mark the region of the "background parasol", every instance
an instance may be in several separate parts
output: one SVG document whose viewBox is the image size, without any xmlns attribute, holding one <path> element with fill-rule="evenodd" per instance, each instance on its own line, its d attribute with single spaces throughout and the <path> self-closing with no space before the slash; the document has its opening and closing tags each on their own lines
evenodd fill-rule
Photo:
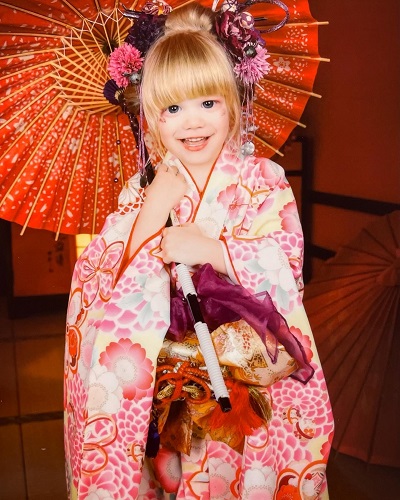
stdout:
<svg viewBox="0 0 400 500">
<path fill-rule="evenodd" d="M 123 184 L 136 170 L 136 152 L 128 118 L 119 107 L 109 103 L 103 96 L 104 83 L 110 78 L 107 68 L 108 54 L 124 41 L 132 22 L 121 14 L 122 4 L 117 0 L 13 0 L 0 3 L 0 217 L 28 227 L 50 230 L 58 234 L 97 233 L 100 229 L 106 216 L 116 208 L 118 194 Z M 270 55 L 271 71 L 258 89 L 254 112 L 257 129 L 256 154 L 268 157 L 276 153 L 296 126 L 310 96 L 320 59 L 318 52 L 318 23 L 311 17 L 307 0 L 287 0 L 291 19 L 282 29 L 264 36 Z M 265 26 L 278 24 L 283 18 L 282 8 L 266 3 L 258 3 L 250 9 L 253 15 L 267 17 Z M 129 9 L 140 10 L 145 0 L 124 4 Z M 169 3 L 174 9 L 187 1 L 173 0 Z M 200 2 L 211 7 L 211 0 Z"/>
<path fill-rule="evenodd" d="M 336 426 L 333 449 L 373 464 L 400 467 L 400 428 L 399 424 L 400 404 L 400 210 L 377 219 L 368 226 L 351 242 L 339 250 L 335 257 L 323 264 L 316 278 L 306 285 L 305 304 L 328 385 Z"/>
</svg>

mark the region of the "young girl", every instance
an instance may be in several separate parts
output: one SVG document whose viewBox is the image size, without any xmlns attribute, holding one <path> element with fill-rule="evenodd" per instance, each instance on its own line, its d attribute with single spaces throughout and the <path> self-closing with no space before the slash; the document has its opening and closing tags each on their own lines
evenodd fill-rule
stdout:
<svg viewBox="0 0 400 500">
<path fill-rule="evenodd" d="M 109 216 L 101 233 L 93 240 L 76 264 L 68 309 L 65 381 L 65 436 L 69 498 L 92 499 L 136 499 L 169 498 L 169 492 L 181 499 L 308 499 L 327 498 L 325 471 L 334 426 L 324 378 L 301 298 L 302 235 L 293 195 L 282 169 L 270 160 L 240 155 L 240 100 L 232 65 L 223 47 L 212 33 L 213 15 L 209 10 L 194 4 L 172 12 L 167 18 L 164 35 L 157 40 L 145 58 L 141 94 L 143 109 L 152 138 L 164 158 L 151 185 L 143 189 L 136 174 L 121 192 L 119 209 Z M 231 398 L 233 412 L 222 414 L 210 392 L 193 335 L 180 331 L 172 338 L 176 300 L 180 289 L 173 261 L 188 265 L 192 272 L 206 270 L 203 285 L 211 283 L 223 288 L 221 301 L 236 303 L 247 314 L 247 296 L 272 312 L 269 296 L 280 315 L 277 328 L 269 327 L 263 343 L 246 322 L 213 333 L 216 346 L 225 335 L 230 335 L 219 356 L 229 353 L 241 360 L 224 371 Z M 175 363 L 170 370 L 175 378 L 185 359 L 196 383 L 182 385 L 181 397 L 168 399 L 175 386 L 161 385 L 170 363 Z M 164 227 L 172 210 L 174 222 L 173 227 Z M 176 361 L 176 354 L 181 348 L 191 350 Z M 276 367 L 285 355 L 281 374 Z"/>
</svg>

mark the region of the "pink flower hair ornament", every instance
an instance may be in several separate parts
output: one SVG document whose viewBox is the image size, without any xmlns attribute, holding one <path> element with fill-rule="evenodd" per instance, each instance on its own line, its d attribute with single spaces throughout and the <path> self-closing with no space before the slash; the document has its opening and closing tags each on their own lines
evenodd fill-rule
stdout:
<svg viewBox="0 0 400 500">
<path fill-rule="evenodd" d="M 255 54 L 247 57 L 243 58 L 241 62 L 237 63 L 234 67 L 234 71 L 237 76 L 243 81 L 245 85 L 252 85 L 256 83 L 266 74 L 267 74 L 270 68 L 270 64 L 266 60 L 271 56 L 267 55 L 267 50 L 260 46 L 255 47 Z"/>
<path fill-rule="evenodd" d="M 110 74 L 119 87 L 126 88 L 131 83 L 135 84 L 140 81 L 139 71 L 142 67 L 143 63 L 143 59 L 139 50 L 125 41 L 120 47 L 118 47 L 111 53 L 108 66 Z"/>
</svg>

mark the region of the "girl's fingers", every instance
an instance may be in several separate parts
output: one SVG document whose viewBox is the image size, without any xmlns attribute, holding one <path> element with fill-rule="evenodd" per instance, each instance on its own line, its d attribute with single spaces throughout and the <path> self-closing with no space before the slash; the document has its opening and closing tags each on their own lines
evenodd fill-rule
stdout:
<svg viewBox="0 0 400 500">
<path fill-rule="evenodd" d="M 174 165 L 164 165 L 164 170 L 166 173 L 170 173 L 172 175 L 178 176 L 180 173 L 180 171 L 178 167 Z M 182 174 L 182 178 L 184 179 L 184 177 Z"/>
</svg>

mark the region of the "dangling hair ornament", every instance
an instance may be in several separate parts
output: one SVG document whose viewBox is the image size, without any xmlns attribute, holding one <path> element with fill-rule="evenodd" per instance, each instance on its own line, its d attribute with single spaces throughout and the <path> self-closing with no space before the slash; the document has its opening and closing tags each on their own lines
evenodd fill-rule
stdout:
<svg viewBox="0 0 400 500">
<path fill-rule="evenodd" d="M 234 66 L 234 70 L 243 90 L 243 107 L 242 156 L 252 155 L 255 150 L 253 139 L 256 128 L 253 116 L 254 87 L 270 70 L 270 65 L 267 61 L 269 56 L 263 39 L 260 34 L 278 30 L 285 25 L 289 18 L 289 12 L 287 6 L 279 0 L 246 0 L 241 3 L 237 0 L 224 0 L 216 16 L 216 34 L 230 56 Z M 285 11 L 285 18 L 278 24 L 262 29 L 256 29 L 256 23 L 265 22 L 266 18 L 254 18 L 252 14 L 246 10 L 256 3 L 267 3 L 277 5 Z M 219 0 L 214 0 L 212 10 L 216 11 Z"/>
</svg>

